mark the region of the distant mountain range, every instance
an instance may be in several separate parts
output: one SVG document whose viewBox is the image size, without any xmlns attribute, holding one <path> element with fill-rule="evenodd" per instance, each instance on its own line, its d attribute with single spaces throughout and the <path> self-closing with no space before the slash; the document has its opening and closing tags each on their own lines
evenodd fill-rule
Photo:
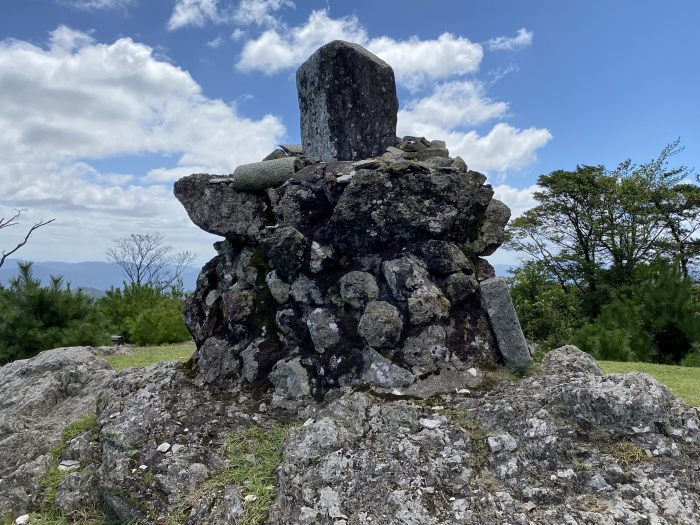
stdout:
<svg viewBox="0 0 700 525">
<path fill-rule="evenodd" d="M 66 283 L 70 283 L 73 288 L 83 288 L 88 294 L 99 297 L 112 287 L 122 287 L 125 278 L 119 266 L 114 263 L 104 262 L 85 262 L 71 263 L 51 261 L 35 261 L 32 267 L 34 276 L 44 284 L 50 283 L 50 275 L 62 275 Z M 0 283 L 5 284 L 18 273 L 17 266 L 18 259 L 8 259 L 0 270 Z M 194 290 L 197 276 L 201 268 L 196 267 L 187 267 L 183 275 L 183 282 L 185 290 Z"/>
<path fill-rule="evenodd" d="M 104 262 L 83 262 L 73 263 L 49 261 L 35 261 L 33 265 L 33 273 L 36 278 L 40 279 L 43 284 L 50 282 L 50 275 L 62 275 L 66 283 L 70 283 L 73 288 L 82 288 L 89 294 L 96 297 L 102 296 L 104 292 L 112 287 L 122 287 L 124 277 L 119 266 L 114 263 Z M 17 259 L 8 259 L 0 270 L 0 283 L 5 284 L 13 277 L 17 276 Z M 201 268 L 197 267 L 187 267 L 183 275 L 183 282 L 185 290 L 189 291 L 194 290 L 197 276 Z M 514 265 L 502 264 L 495 264 L 497 275 L 506 277 L 508 270 Z"/>
</svg>

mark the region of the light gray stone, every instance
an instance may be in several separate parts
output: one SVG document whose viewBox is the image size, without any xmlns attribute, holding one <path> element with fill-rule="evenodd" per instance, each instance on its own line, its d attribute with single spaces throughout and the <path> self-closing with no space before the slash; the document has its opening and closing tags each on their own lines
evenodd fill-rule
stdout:
<svg viewBox="0 0 700 525">
<path fill-rule="evenodd" d="M 306 322 L 311 338 L 318 353 L 322 353 L 331 348 L 335 347 L 341 340 L 341 333 L 338 319 L 326 309 L 320 308 L 315 308 L 309 315 Z"/>
<path fill-rule="evenodd" d="M 447 358 L 448 350 L 446 346 L 446 332 L 443 326 L 437 325 L 431 325 L 421 331 L 417 336 L 413 336 L 406 338 L 402 350 L 403 360 L 410 366 L 414 375 L 419 376 L 437 370 L 439 361 L 445 362 Z"/>
<path fill-rule="evenodd" d="M 505 227 L 509 220 L 511 215 L 511 211 L 509 207 L 497 199 L 492 199 L 485 212 L 484 219 L 478 233 L 478 238 L 469 245 L 476 255 L 485 256 L 493 254 L 496 250 L 504 241 L 505 232 Z"/>
<path fill-rule="evenodd" d="M 351 271 L 343 276 L 340 280 L 340 292 L 344 302 L 355 308 L 361 308 L 371 301 L 377 299 L 379 291 L 375 277 L 371 274 L 367 272 L 357 271 Z"/>
<path fill-rule="evenodd" d="M 301 132 L 304 154 L 320 158 L 324 162 L 334 160 L 356 160 L 379 156 L 386 148 L 394 143 L 398 108 L 394 74 L 390 66 L 359 45 L 341 41 L 333 41 L 321 47 L 297 69 L 296 78 L 301 118 Z"/>
<path fill-rule="evenodd" d="M 490 278 L 480 283 L 481 304 L 488 314 L 492 329 L 496 338 L 499 350 L 507 366 L 517 369 L 525 366 L 530 362 L 531 358 L 526 341 L 519 323 L 505 279 L 499 278 Z"/>
<path fill-rule="evenodd" d="M 266 274 L 266 282 L 272 296 L 278 303 L 283 304 L 288 300 L 290 294 L 291 286 L 278 277 L 276 271 L 274 270 Z"/>
<path fill-rule="evenodd" d="M 408 309 L 410 321 L 412 325 L 420 325 L 435 321 L 443 320 L 449 316 L 450 306 L 450 302 L 439 289 L 433 284 L 428 282 L 412 292 L 408 299 Z"/>
<path fill-rule="evenodd" d="M 408 386 L 415 380 L 414 376 L 408 371 L 401 367 L 394 364 L 375 350 L 371 348 L 366 348 L 363 352 L 363 358 L 364 362 L 362 374 L 359 380 L 360 384 L 388 388 L 399 388 Z"/>
<path fill-rule="evenodd" d="M 235 170 L 230 185 L 232 189 L 245 192 L 258 192 L 265 189 L 279 186 L 294 176 L 295 172 L 301 169 L 302 165 L 301 160 L 297 157 L 292 156 L 288 157 L 284 157 L 255 163 L 240 165 Z"/>
<path fill-rule="evenodd" d="M 295 301 L 304 304 L 315 305 L 319 305 L 323 304 L 323 296 L 317 284 L 306 276 L 302 274 L 291 284 L 291 294 Z"/>
<path fill-rule="evenodd" d="M 424 262 L 414 256 L 409 255 L 396 259 L 385 261 L 382 265 L 382 273 L 395 299 L 400 300 L 407 300 L 413 291 L 424 285 L 428 279 L 428 274 Z"/>
<path fill-rule="evenodd" d="M 369 346 L 373 348 L 390 348 L 395 346 L 400 339 L 403 327 L 403 320 L 401 314 L 397 308 L 388 302 L 382 301 L 371 301 L 366 307 L 360 319 L 358 326 L 358 332 L 364 339 Z"/>
<path fill-rule="evenodd" d="M 275 388 L 275 394 L 287 399 L 299 399 L 310 395 L 311 391 L 308 373 L 301 363 L 298 357 L 284 361 L 279 361 L 273 368 L 269 378 Z"/>
</svg>

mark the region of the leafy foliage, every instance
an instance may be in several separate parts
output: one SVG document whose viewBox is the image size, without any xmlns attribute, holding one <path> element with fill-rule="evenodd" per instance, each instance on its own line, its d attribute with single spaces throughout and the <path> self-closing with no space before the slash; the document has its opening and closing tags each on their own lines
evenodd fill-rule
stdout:
<svg viewBox="0 0 700 525">
<path fill-rule="evenodd" d="M 188 340 L 190 336 L 184 323 L 182 315 L 184 304 L 184 293 L 179 289 L 174 288 L 166 291 L 154 286 L 130 284 L 125 284 L 123 289 L 113 289 L 107 292 L 106 296 L 99 301 L 99 307 L 107 325 L 116 333 L 123 336 L 129 342 L 141 345 L 156 345 L 166 343 L 175 343 Z"/>
<path fill-rule="evenodd" d="M 33 277 L 31 263 L 19 263 L 19 275 L 10 281 L 8 289 L 0 289 L 0 364 L 17 359 L 29 357 L 47 349 L 66 346 L 107 344 L 107 339 L 94 306 L 95 301 L 80 290 L 73 291 L 69 285 L 65 285 L 61 277 L 53 277 L 49 286 L 42 286 L 39 280 Z"/>
<path fill-rule="evenodd" d="M 690 279 L 700 255 L 700 188 L 688 182 L 691 171 L 684 167 L 670 167 L 670 159 L 682 150 L 676 140 L 661 151 L 657 158 L 639 165 L 627 160 L 611 171 L 602 166 L 579 166 L 573 171 L 558 170 L 538 178 L 539 190 L 533 195 L 538 205 L 512 221 L 508 229 L 506 247 L 525 253 L 528 260 L 510 277 L 513 300 L 526 336 L 547 350 L 572 341 L 598 358 L 672 363 L 694 362 L 700 340 L 700 323 L 696 288 Z"/>
</svg>

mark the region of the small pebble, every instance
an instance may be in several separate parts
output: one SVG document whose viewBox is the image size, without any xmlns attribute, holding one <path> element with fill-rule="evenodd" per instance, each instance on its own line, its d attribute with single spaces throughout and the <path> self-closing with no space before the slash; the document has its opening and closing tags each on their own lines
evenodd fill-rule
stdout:
<svg viewBox="0 0 700 525">
<path fill-rule="evenodd" d="M 15 524 L 18 525 L 24 525 L 28 523 L 29 523 L 29 518 L 30 518 L 29 514 L 24 514 L 15 519 Z"/>
<path fill-rule="evenodd" d="M 164 453 L 168 452 L 170 450 L 171 446 L 169 443 L 165 442 L 163 443 L 157 447 L 157 451 Z"/>
</svg>

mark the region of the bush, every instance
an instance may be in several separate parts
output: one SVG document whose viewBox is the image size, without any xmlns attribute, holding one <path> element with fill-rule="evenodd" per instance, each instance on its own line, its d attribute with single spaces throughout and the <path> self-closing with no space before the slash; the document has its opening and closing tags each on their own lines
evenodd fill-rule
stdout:
<svg viewBox="0 0 700 525">
<path fill-rule="evenodd" d="M 653 264 L 641 267 L 636 274 L 635 283 L 626 290 L 622 290 L 612 302 L 604 306 L 599 317 L 581 329 L 574 338 L 574 344 L 598 358 L 607 360 L 640 361 L 674 364 L 682 362 L 700 343 L 700 313 L 694 298 L 694 284 L 670 263 L 659 261 Z"/>
<path fill-rule="evenodd" d="M 95 309 L 95 301 L 80 290 L 72 291 L 69 285 L 65 285 L 62 278 L 53 276 L 49 286 L 41 286 L 41 282 L 33 277 L 31 263 L 18 263 L 19 275 L 11 280 L 7 289 L 0 288 L 0 365 L 13 360 L 30 357 L 46 349 L 68 346 L 106 344 L 108 340 Z"/>
<path fill-rule="evenodd" d="M 573 290 L 568 292 L 564 291 L 560 285 L 547 276 L 542 264 L 535 262 L 529 262 L 512 272 L 509 282 L 512 299 L 523 331 L 528 340 L 537 343 L 546 351 L 570 343 L 575 331 L 582 325 L 582 303 L 579 295 Z"/>
<path fill-rule="evenodd" d="M 107 325 L 113 332 L 124 337 L 126 341 L 141 345 L 156 345 L 166 343 L 182 342 L 190 339 L 190 335 L 183 321 L 184 295 L 180 289 L 173 289 L 165 292 L 152 286 L 144 285 L 125 285 L 123 289 L 111 289 L 99 302 L 100 309 Z"/>
</svg>

